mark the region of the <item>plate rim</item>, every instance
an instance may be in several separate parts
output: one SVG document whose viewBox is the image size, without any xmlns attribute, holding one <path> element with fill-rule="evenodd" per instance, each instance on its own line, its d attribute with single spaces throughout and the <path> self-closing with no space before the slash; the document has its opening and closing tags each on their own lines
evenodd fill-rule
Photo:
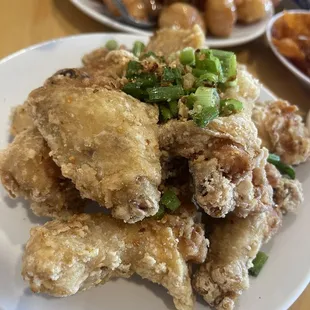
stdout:
<svg viewBox="0 0 310 310">
<path fill-rule="evenodd" d="M 96 33 L 78 34 L 69 36 L 65 36 L 60 38 L 50 40 L 35 44 L 17 51 L 5 57 L 0 60 L 0 72 L 1 70 L 1 65 L 6 63 L 27 52 L 54 44 L 58 42 L 69 41 L 73 39 L 77 39 L 85 37 L 104 37 L 113 35 L 115 36 L 140 37 L 141 41 L 143 39 L 145 40 L 148 36 L 144 35 L 140 35 L 128 33 L 115 33 L 108 32 L 104 33 Z M 309 284 L 310 280 L 310 265 L 303 279 L 291 292 L 275 310 L 279 310 L 288 309 L 298 298 Z M 278 97 L 274 93 L 261 83 L 261 90 L 265 92 L 271 97 L 275 99 Z"/>
<path fill-rule="evenodd" d="M 310 14 L 310 12 L 306 10 L 296 9 L 294 10 L 289 10 L 280 12 L 274 15 L 268 23 L 266 31 L 266 35 L 268 43 L 274 54 L 286 68 L 299 78 L 305 83 L 309 85 L 310 85 L 310 77 L 306 76 L 304 73 L 291 63 L 288 59 L 278 52 L 277 48 L 275 46 L 272 41 L 272 28 L 275 22 L 285 14 L 287 13 L 290 14 L 300 13 L 301 14 Z"/>
</svg>

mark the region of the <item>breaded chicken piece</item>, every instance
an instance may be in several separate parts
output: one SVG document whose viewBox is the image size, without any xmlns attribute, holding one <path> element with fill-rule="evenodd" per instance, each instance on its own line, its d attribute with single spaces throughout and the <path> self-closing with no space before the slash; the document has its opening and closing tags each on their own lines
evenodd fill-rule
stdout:
<svg viewBox="0 0 310 310">
<path fill-rule="evenodd" d="M 261 86 L 258 80 L 251 75 L 248 71 L 246 66 L 238 64 L 237 71 L 237 85 L 233 87 L 228 88 L 223 95 L 224 98 L 233 98 L 241 100 L 243 102 L 247 102 L 246 108 L 250 111 L 252 111 L 253 105 L 249 103 L 253 103 L 259 98 L 261 90 Z"/>
<path fill-rule="evenodd" d="M 61 169 L 63 175 L 71 179 L 83 197 L 95 200 L 101 205 L 112 209 L 112 215 L 125 221 L 131 223 L 141 220 L 145 217 L 154 215 L 158 210 L 159 192 L 157 188 L 161 180 L 161 169 L 160 165 L 157 132 L 158 110 L 156 106 L 143 103 L 123 93 L 102 88 L 89 87 L 85 88 L 66 85 L 47 85 L 31 92 L 28 101 L 36 125 L 51 149 L 51 154 L 54 160 Z"/>
<path fill-rule="evenodd" d="M 175 216 L 164 217 L 161 221 L 147 220 L 131 225 L 127 225 L 107 215 L 101 214 L 84 214 L 72 217 L 69 221 L 51 221 L 40 227 L 36 227 L 31 230 L 31 237 L 27 244 L 23 260 L 22 274 L 25 280 L 29 281 L 31 289 L 35 292 L 41 292 L 59 297 L 68 296 L 106 282 L 111 278 L 120 277 L 128 278 L 135 273 L 153 282 L 163 285 L 173 298 L 176 308 L 180 310 L 189 310 L 193 309 L 194 298 L 191 285 L 190 273 L 186 261 L 190 260 L 202 263 L 206 256 L 207 242 L 204 236 L 204 230 L 200 224 L 195 224 L 191 218 L 182 218 Z"/>
<path fill-rule="evenodd" d="M 4 150 L 0 153 L 0 176 L 3 185 L 12 198 L 21 197 L 30 200 L 32 210 L 36 215 L 57 218 L 64 218 L 82 211 L 84 203 L 71 181 L 63 177 L 59 168 L 53 161 L 49 155 L 49 148 L 38 130 L 34 128 L 29 128 L 19 133 L 11 144 Z"/>
<path fill-rule="evenodd" d="M 193 178 L 195 190 L 194 197 L 198 205 L 203 208 L 206 213 L 213 217 L 223 217 L 237 207 L 235 211 L 239 216 L 245 216 L 252 211 L 261 211 L 272 204 L 272 190 L 268 183 L 265 171 L 265 166 L 268 153 L 266 149 L 261 149 L 260 140 L 257 135 L 257 131 L 251 119 L 251 108 L 246 105 L 252 105 L 245 102 L 243 112 L 226 117 L 219 117 L 208 124 L 206 128 L 200 128 L 190 121 L 171 120 L 160 127 L 159 141 L 161 150 L 168 152 L 172 156 L 181 156 L 189 159 L 189 167 Z"/>
<path fill-rule="evenodd" d="M 112 78 L 115 80 L 120 80 L 125 74 L 127 67 L 129 61 L 134 60 L 138 60 L 132 53 L 126 50 L 113 50 L 106 53 L 106 50 L 96 50 L 85 56 L 84 55 L 83 62 L 84 65 L 83 70 L 87 71 L 95 80 L 99 80 L 103 77 L 108 78 Z"/>
<path fill-rule="evenodd" d="M 281 212 L 275 208 L 270 207 L 268 211 L 256 214 L 252 214 L 245 218 L 239 218 L 232 214 L 223 219 L 214 221 L 214 229 L 210 236 L 210 248 L 206 262 L 202 265 L 194 276 L 193 283 L 194 288 L 205 300 L 210 306 L 220 310 L 230 310 L 234 308 L 235 302 L 245 289 L 249 289 L 249 281 L 248 270 L 252 265 L 252 261 L 256 256 L 262 244 L 268 241 L 281 224 Z"/>
<path fill-rule="evenodd" d="M 192 47 L 195 49 L 202 48 L 205 41 L 205 37 L 203 32 L 201 28 L 196 24 L 193 28 L 185 30 L 186 29 L 178 29 L 166 28 L 157 30 L 150 40 L 146 47 L 146 51 L 151 51 L 159 55 L 162 55 L 166 57 L 183 49 L 186 47 Z"/>
<path fill-rule="evenodd" d="M 304 123 L 300 115 L 298 115 L 298 106 L 292 105 L 285 101 L 278 100 L 273 102 L 256 103 L 253 110 L 252 118 L 258 130 L 259 136 L 262 140 L 263 145 L 268 148 L 271 153 L 274 153 L 280 156 L 282 161 L 288 164 L 296 165 L 301 163 L 307 161 L 310 155 L 310 137 L 309 132 Z"/>
<path fill-rule="evenodd" d="M 300 206 L 304 199 L 302 185 L 297 179 L 293 180 L 282 176 L 275 166 L 271 164 L 266 165 L 267 178 L 273 189 L 274 195 L 273 193 L 274 201 L 276 204 L 284 214 L 288 212 L 296 212 L 298 207 Z"/>
<path fill-rule="evenodd" d="M 11 124 L 10 133 L 14 136 L 15 136 L 21 132 L 26 129 L 34 126 L 32 119 L 27 110 L 27 106 L 24 104 L 15 107 L 12 113 L 11 120 Z"/>
</svg>

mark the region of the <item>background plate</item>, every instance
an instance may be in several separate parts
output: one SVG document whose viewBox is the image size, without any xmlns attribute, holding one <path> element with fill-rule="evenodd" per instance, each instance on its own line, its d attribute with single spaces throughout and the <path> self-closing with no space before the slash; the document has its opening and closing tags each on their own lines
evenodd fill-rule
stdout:
<svg viewBox="0 0 310 310">
<path fill-rule="evenodd" d="M 272 18 L 274 11 L 273 7 L 271 6 L 266 18 L 256 23 L 248 25 L 236 25 L 230 37 L 226 38 L 219 38 L 211 36 L 207 36 L 206 39 L 207 45 L 214 48 L 229 47 L 240 45 L 251 41 L 257 38 L 262 35 L 265 31 L 268 21 Z M 125 32 L 141 35 L 149 35 L 153 32 L 140 29 L 123 23 L 119 20 L 112 18 L 109 12 L 104 5 L 99 2 L 95 0 L 70 0 L 73 4 L 90 17 L 94 19 L 103 24 L 120 31 Z"/>
<path fill-rule="evenodd" d="M 28 240 L 30 228 L 37 224 L 43 223 L 44 219 L 36 217 L 29 211 L 28 204 L 21 200 L 11 200 L 0 185 L 0 310 L 66 310 L 70 309 L 79 310 L 109 310 L 113 309 L 146 310 L 174 309 L 172 299 L 163 288 L 136 277 L 130 280 L 113 280 L 103 286 L 66 298 L 54 298 L 43 295 L 36 295 L 31 292 L 21 278 L 21 260 L 24 244 Z M 299 211 L 298 216 L 290 215 L 286 217 L 284 226 L 276 237 L 264 249 L 270 256 L 268 262 L 257 279 L 251 279 L 251 287 L 241 298 L 237 309 L 248 310 L 286 310 L 294 301 L 309 282 L 310 268 L 310 244 L 309 240 L 310 230 L 310 209 L 306 206 L 310 199 L 310 191 L 305 191 L 305 202 Z M 147 41 L 146 37 L 118 34 L 94 34 L 75 36 L 49 42 L 23 50 L 0 61 L 0 148 L 6 147 L 10 138 L 8 131 L 9 127 L 9 116 L 13 107 L 24 102 L 29 92 L 43 83 L 45 79 L 61 68 L 81 66 L 81 56 L 100 46 L 113 37 L 120 42 L 130 47 L 135 40 Z M 302 181 L 304 189 L 310 189 L 310 162 L 297 169 L 298 178 Z M 263 88 L 260 100 L 269 100 L 273 98 L 270 92 Z M 196 310 L 207 309 L 205 303 L 198 299 Z"/>
</svg>

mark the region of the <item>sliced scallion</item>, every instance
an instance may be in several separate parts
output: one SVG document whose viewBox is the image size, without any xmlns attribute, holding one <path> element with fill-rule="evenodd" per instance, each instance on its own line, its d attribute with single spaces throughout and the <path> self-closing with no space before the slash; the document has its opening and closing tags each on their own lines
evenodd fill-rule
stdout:
<svg viewBox="0 0 310 310">
<path fill-rule="evenodd" d="M 186 47 L 180 52 L 180 56 L 179 56 L 181 64 L 186 65 L 195 65 L 195 52 L 193 48 L 191 47 Z"/>
<path fill-rule="evenodd" d="M 112 50 L 116 50 L 118 48 L 118 44 L 116 40 L 108 40 L 105 45 L 106 48 L 111 51 Z"/>
<path fill-rule="evenodd" d="M 149 96 L 148 101 L 151 102 L 160 102 L 177 100 L 184 95 L 184 91 L 182 87 L 178 85 L 174 86 L 172 86 L 158 87 L 148 88 L 147 91 Z"/>
<path fill-rule="evenodd" d="M 143 42 L 139 41 L 135 41 L 133 47 L 133 51 L 132 49 L 133 54 L 137 57 L 141 57 L 140 56 L 144 50 L 145 48 L 145 46 Z"/>
<path fill-rule="evenodd" d="M 265 253 L 260 251 L 261 252 L 258 252 L 254 260 L 253 261 L 253 268 L 252 266 L 249 270 L 249 274 L 252 276 L 257 277 L 261 271 L 263 267 L 268 259 L 268 257 Z"/>
<path fill-rule="evenodd" d="M 286 175 L 290 178 L 293 179 L 297 178 L 296 177 L 295 171 L 293 167 L 282 162 L 281 163 L 280 157 L 274 154 L 269 154 L 267 161 L 275 166 L 279 171 L 282 175 Z"/>
<path fill-rule="evenodd" d="M 224 99 L 220 101 L 220 112 L 221 116 L 228 116 L 242 111 L 243 107 L 243 103 L 235 99 Z"/>
<path fill-rule="evenodd" d="M 169 189 L 163 193 L 163 194 L 160 201 L 160 204 L 171 211 L 175 211 L 176 210 L 180 207 L 181 203 L 176 194 L 173 190 Z"/>
</svg>

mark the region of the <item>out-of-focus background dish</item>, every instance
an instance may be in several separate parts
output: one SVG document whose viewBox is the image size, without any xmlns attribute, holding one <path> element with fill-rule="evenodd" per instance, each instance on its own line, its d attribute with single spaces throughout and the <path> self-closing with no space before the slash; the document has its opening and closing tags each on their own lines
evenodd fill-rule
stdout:
<svg viewBox="0 0 310 310">
<path fill-rule="evenodd" d="M 269 23 L 267 29 L 267 38 L 271 48 L 280 61 L 303 82 L 310 87 L 310 12 L 303 10 L 293 10 L 289 11 L 285 11 L 275 15 Z"/>
<path fill-rule="evenodd" d="M 274 12 L 273 5 L 271 0 L 213 0 L 206 1 L 196 0 L 189 3 L 173 1 L 157 1 L 152 10 L 150 5 L 144 3 L 155 3 L 154 0 L 128 0 L 123 3 L 127 3 L 128 10 L 132 17 L 142 21 L 158 17 L 158 26 L 161 28 L 167 27 L 184 28 L 190 28 L 193 24 L 197 23 L 202 26 L 206 33 L 207 44 L 211 47 L 227 47 L 234 46 L 246 43 L 255 39 L 264 33 L 268 22 L 272 17 Z M 146 35 L 151 34 L 152 30 L 146 30 L 124 23 L 119 13 L 112 0 L 71 0 L 72 3 L 87 15 L 104 24 L 118 30 L 131 33 Z M 274 3 L 278 3 L 278 0 L 274 0 Z"/>
</svg>

